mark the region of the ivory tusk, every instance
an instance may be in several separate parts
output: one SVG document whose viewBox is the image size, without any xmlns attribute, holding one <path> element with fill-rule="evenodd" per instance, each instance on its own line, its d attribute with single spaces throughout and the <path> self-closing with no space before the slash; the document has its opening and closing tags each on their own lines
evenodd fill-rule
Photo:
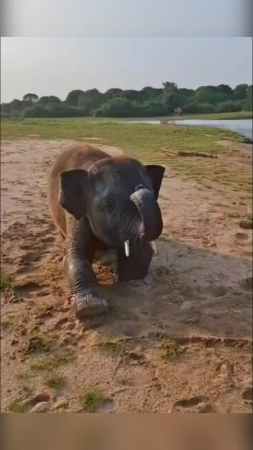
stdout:
<svg viewBox="0 0 253 450">
<path fill-rule="evenodd" d="M 124 245 L 125 247 L 125 253 L 128 258 L 130 253 L 129 245 L 129 241 L 125 241 Z"/>
<path fill-rule="evenodd" d="M 154 241 L 151 241 L 150 244 L 155 255 L 159 254 L 158 253 L 156 246 Z"/>
</svg>

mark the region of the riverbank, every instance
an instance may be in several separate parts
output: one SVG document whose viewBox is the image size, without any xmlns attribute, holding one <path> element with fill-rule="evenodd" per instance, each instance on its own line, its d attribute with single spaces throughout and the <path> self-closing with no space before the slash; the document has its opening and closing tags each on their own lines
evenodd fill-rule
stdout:
<svg viewBox="0 0 253 450">
<path fill-rule="evenodd" d="M 193 120 L 197 119 L 210 120 L 232 120 L 249 119 L 253 118 L 253 111 L 242 111 L 240 112 L 223 113 L 205 114 L 181 114 L 178 116 L 173 115 L 164 117 L 156 117 L 134 118 L 116 118 L 113 120 L 134 121 L 147 121 L 168 120 L 174 120 L 176 117 L 176 120 Z"/>
<path fill-rule="evenodd" d="M 80 119 L 32 119 L 19 122 L 4 122 L 1 127 L 2 141 L 25 138 L 49 140 L 65 139 L 83 141 L 113 146 L 122 149 L 126 152 L 148 162 L 165 164 L 170 166 L 172 170 L 188 179 L 196 180 L 204 185 L 213 182 L 218 183 L 222 187 L 229 185 L 235 190 L 244 191 L 247 196 L 252 195 L 252 179 L 250 161 L 251 156 L 247 150 L 247 146 L 241 143 L 243 139 L 241 135 L 224 129 L 199 127 L 154 126 L 147 124 L 137 123 L 93 122 Z M 208 158 L 198 157 L 184 158 L 177 155 L 179 151 L 188 152 L 201 152 L 217 156 L 217 158 Z M 244 164 L 249 157 L 249 165 Z M 234 160 L 244 161 L 237 164 Z"/>
<path fill-rule="evenodd" d="M 118 122 L 149 121 L 174 120 L 176 117 L 176 120 L 193 120 L 197 119 L 210 120 L 230 120 L 253 119 L 253 111 L 241 111 L 239 112 L 220 113 L 206 114 L 182 114 L 178 116 L 173 115 L 167 116 L 143 117 L 121 117 L 87 117 L 77 118 L 85 121 L 98 122 L 116 121 Z M 49 119 L 52 120 L 73 120 L 73 116 L 69 118 L 61 118 Z M 2 122 L 16 122 L 6 118 L 2 118 Z M 46 120 L 45 118 L 41 120 Z"/>
</svg>

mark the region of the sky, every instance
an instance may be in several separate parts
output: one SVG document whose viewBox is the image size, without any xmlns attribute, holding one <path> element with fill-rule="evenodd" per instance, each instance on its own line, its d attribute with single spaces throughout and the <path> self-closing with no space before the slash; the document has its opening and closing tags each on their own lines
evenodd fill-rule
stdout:
<svg viewBox="0 0 253 450">
<path fill-rule="evenodd" d="M 179 87 L 194 88 L 205 85 L 229 84 L 233 89 L 237 84 L 244 83 L 252 84 L 252 38 L 236 37 L 232 38 L 224 37 L 197 37 L 193 38 L 175 37 L 65 37 L 37 37 L 6 37 L 1 39 L 1 102 L 9 102 L 14 98 L 21 99 L 27 93 L 35 93 L 40 97 L 46 95 L 55 95 L 64 100 L 69 92 L 74 89 L 86 90 L 96 88 L 103 92 L 110 88 L 116 87 L 124 89 L 141 89 L 146 86 L 161 87 L 163 81 L 172 81 L 177 83 Z"/>
<path fill-rule="evenodd" d="M 0 0 L 3 32 L 2 36 L 31 36 L 65 37 L 70 36 L 125 37 L 129 36 L 136 37 L 150 36 L 154 37 L 177 36 L 181 37 L 194 36 L 251 36 L 250 12 L 252 1 L 248 0 Z"/>
</svg>

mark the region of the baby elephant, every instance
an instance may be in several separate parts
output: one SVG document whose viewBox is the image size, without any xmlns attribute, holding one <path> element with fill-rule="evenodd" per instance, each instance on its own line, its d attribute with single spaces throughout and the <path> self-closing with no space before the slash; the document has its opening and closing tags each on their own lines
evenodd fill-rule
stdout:
<svg viewBox="0 0 253 450">
<path fill-rule="evenodd" d="M 48 201 L 53 220 L 61 235 L 66 241 L 66 267 L 73 309 L 77 318 L 81 319 L 105 313 L 107 309 L 107 301 L 100 296 L 97 280 L 92 268 L 95 253 L 112 249 L 116 249 L 118 262 L 117 271 L 119 281 L 127 281 L 139 279 L 146 276 L 155 250 L 154 240 L 158 239 L 163 229 L 163 223 L 160 209 L 157 202 L 165 168 L 159 165 L 143 165 L 136 159 L 126 156 L 119 156 L 113 157 L 98 149 L 88 145 L 81 145 L 70 149 L 59 155 L 52 168 L 48 180 Z"/>
</svg>

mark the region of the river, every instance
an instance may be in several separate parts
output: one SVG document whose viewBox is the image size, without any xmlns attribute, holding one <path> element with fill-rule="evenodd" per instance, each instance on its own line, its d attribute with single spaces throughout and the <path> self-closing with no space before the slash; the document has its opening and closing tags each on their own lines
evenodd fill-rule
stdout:
<svg viewBox="0 0 253 450">
<path fill-rule="evenodd" d="M 209 120 L 205 119 L 201 120 L 195 119 L 191 119 L 187 120 L 177 120 L 174 122 L 178 125 L 187 126 L 210 127 L 215 127 L 228 129 L 232 131 L 237 132 L 250 139 L 253 140 L 252 119 L 227 120 Z M 141 123 L 160 124 L 160 120 L 143 120 L 139 121 L 130 121 L 134 123 L 138 122 Z"/>
</svg>

